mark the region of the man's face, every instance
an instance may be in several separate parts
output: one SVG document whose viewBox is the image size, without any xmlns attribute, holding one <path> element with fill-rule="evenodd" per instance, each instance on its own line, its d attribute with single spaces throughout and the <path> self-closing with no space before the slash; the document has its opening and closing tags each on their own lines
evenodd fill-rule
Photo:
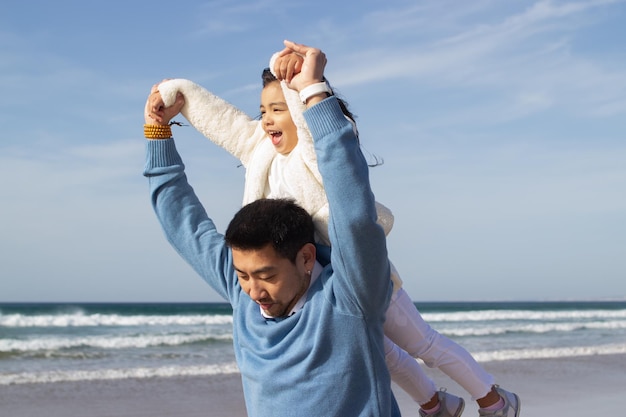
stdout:
<svg viewBox="0 0 626 417">
<path fill-rule="evenodd" d="M 241 287 L 254 301 L 260 305 L 266 315 L 273 317 L 279 317 L 287 315 L 307 289 L 310 281 L 310 274 L 315 258 L 314 245 L 305 245 L 298 254 L 295 263 L 278 255 L 272 246 L 269 244 L 262 249 L 248 250 L 232 250 L 234 267 L 237 273 Z M 313 254 L 309 252 L 313 247 Z"/>
</svg>

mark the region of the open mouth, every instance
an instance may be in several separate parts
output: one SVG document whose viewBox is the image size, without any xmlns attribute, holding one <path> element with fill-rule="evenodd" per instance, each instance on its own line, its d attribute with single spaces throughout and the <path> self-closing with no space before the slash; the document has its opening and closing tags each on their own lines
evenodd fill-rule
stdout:
<svg viewBox="0 0 626 417">
<path fill-rule="evenodd" d="M 279 144 L 282 138 L 282 132 L 280 131 L 269 131 L 267 132 L 273 145 L 276 146 Z"/>
</svg>

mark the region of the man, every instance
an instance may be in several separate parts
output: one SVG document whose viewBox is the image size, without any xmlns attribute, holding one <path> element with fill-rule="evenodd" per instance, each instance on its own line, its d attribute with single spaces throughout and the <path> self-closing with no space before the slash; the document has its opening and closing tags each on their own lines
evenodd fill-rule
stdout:
<svg viewBox="0 0 626 417">
<path fill-rule="evenodd" d="M 316 259 L 323 251 L 328 257 L 328 249 L 314 245 L 312 219 L 303 209 L 287 200 L 259 200 L 241 209 L 229 224 L 225 236 L 220 235 L 187 182 L 182 161 L 177 152 L 167 124 L 185 103 L 181 95 L 170 108 L 160 107 L 155 87 L 146 106 L 146 136 L 149 140 L 145 175 L 149 178 L 153 206 L 168 239 L 178 252 L 233 308 L 234 350 L 241 373 L 249 416 L 400 416 L 399 410 L 391 391 L 389 374 L 384 361 L 383 324 L 391 290 L 384 232 L 376 223 L 374 198 L 369 184 L 367 164 L 361 152 L 350 122 L 346 120 L 335 97 L 329 97 L 323 85 L 326 57 L 320 50 L 285 41 L 284 55 L 295 52 L 305 57 L 301 70 L 295 77 L 290 69 L 279 70 L 291 87 L 299 92 L 307 107 L 305 118 L 314 138 L 320 173 L 323 178 L 331 214 L 329 234 L 333 249 L 324 267 Z"/>
</svg>

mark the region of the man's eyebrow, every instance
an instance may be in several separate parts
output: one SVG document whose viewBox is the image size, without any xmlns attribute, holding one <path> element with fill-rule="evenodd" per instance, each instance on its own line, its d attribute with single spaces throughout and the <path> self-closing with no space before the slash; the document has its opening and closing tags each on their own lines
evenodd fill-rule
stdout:
<svg viewBox="0 0 626 417">
<path fill-rule="evenodd" d="M 276 267 L 271 265 L 267 265 L 269 266 L 264 266 L 259 268 L 252 271 L 251 270 L 251 274 L 258 274 L 270 272 L 274 272 L 276 269 Z M 233 267 L 238 273 L 248 274 L 237 267 L 238 266 L 233 265 Z"/>
</svg>

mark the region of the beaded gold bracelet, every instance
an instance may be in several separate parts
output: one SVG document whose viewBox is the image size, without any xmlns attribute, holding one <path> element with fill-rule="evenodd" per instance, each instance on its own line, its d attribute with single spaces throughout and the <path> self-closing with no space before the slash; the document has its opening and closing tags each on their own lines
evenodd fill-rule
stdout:
<svg viewBox="0 0 626 417">
<path fill-rule="evenodd" d="M 144 124 L 144 134 L 145 138 L 150 139 L 167 139 L 172 137 L 171 126 L 169 125 L 162 125 Z"/>
</svg>

